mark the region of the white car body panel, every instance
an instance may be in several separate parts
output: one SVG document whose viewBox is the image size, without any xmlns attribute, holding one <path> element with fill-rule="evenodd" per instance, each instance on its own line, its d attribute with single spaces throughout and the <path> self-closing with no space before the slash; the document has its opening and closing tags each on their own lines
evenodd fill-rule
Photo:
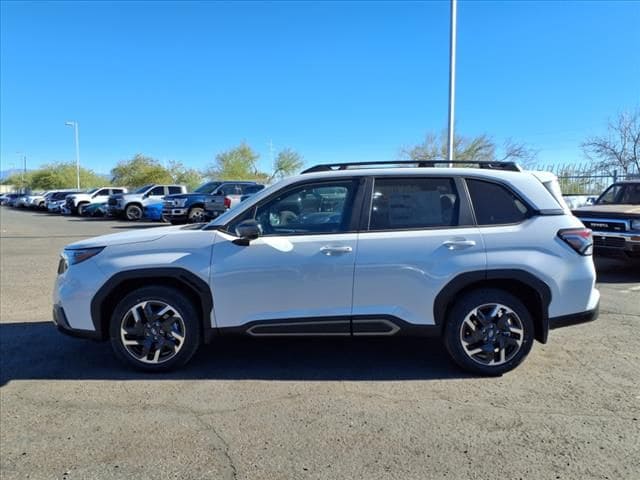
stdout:
<svg viewBox="0 0 640 480">
<path fill-rule="evenodd" d="M 354 283 L 353 315 L 390 315 L 417 325 L 435 325 L 433 300 L 446 284 L 459 274 L 474 270 L 483 270 L 487 262 L 482 238 L 477 227 L 450 228 L 421 230 L 368 232 L 359 234 Z M 471 241 L 476 245 L 459 247 L 443 245 L 447 242 Z"/>
<path fill-rule="evenodd" d="M 352 304 L 352 290 L 357 234 L 352 233 L 325 235 L 274 236 L 257 238 L 248 248 L 232 244 L 233 236 L 220 232 L 216 237 L 212 260 L 211 283 L 215 315 L 218 327 L 240 326 L 251 321 L 308 317 L 329 317 L 350 315 Z M 320 251 L 325 247 L 349 247 L 351 252 L 327 254 Z"/>
</svg>

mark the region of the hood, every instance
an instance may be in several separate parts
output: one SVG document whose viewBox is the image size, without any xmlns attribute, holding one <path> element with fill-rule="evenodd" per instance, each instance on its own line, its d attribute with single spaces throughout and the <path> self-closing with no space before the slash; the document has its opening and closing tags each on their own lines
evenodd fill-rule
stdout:
<svg viewBox="0 0 640 480">
<path fill-rule="evenodd" d="M 591 205 L 577 208 L 573 210 L 574 215 L 579 216 L 591 215 L 600 217 L 604 216 L 619 215 L 623 215 L 640 216 L 640 205 L 634 204 L 608 204 L 604 205 Z"/>
<path fill-rule="evenodd" d="M 181 230 L 184 226 L 171 226 L 167 227 L 152 227 L 120 233 L 104 235 L 83 240 L 68 245 L 64 248 L 73 249 L 112 246 L 121 245 L 144 242 L 151 242 L 159 239 L 165 236 Z"/>
</svg>

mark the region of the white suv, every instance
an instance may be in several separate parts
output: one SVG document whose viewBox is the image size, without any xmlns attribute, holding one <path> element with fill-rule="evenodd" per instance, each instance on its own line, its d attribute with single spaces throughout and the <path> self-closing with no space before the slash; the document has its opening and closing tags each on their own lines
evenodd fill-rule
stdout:
<svg viewBox="0 0 640 480">
<path fill-rule="evenodd" d="M 82 215 L 83 209 L 91 204 L 100 203 L 106 203 L 110 195 L 127 193 L 127 189 L 118 187 L 98 187 L 85 192 L 76 193 L 67 196 L 65 205 L 71 214 L 75 214 Z"/>
<path fill-rule="evenodd" d="M 401 168 L 402 162 L 393 162 L 393 168 L 362 168 L 378 166 L 356 164 L 320 165 L 263 190 L 209 223 L 141 230 L 99 237 L 71 244 L 62 252 L 54 294 L 54 321 L 64 333 L 110 341 L 117 356 L 134 367 L 149 371 L 165 370 L 185 364 L 200 345 L 227 334 L 242 334 L 258 337 L 291 336 L 391 336 L 396 335 L 441 336 L 452 358 L 463 368 L 480 374 L 497 375 L 515 368 L 530 351 L 534 339 L 545 343 L 551 327 L 596 319 L 600 295 L 595 285 L 591 232 L 566 209 L 553 174 L 523 171 L 511 163 L 480 163 L 478 168 L 435 168 L 433 162 L 422 162 Z"/>
</svg>

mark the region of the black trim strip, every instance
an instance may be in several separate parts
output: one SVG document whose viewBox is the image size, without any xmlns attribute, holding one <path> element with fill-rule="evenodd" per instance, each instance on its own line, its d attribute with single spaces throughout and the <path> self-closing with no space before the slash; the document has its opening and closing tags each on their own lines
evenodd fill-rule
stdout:
<svg viewBox="0 0 640 480">
<path fill-rule="evenodd" d="M 568 315 L 550 318 L 549 321 L 550 329 L 556 329 L 579 324 L 593 321 L 597 319 L 599 315 L 599 301 L 594 309 L 586 311 Z"/>
</svg>

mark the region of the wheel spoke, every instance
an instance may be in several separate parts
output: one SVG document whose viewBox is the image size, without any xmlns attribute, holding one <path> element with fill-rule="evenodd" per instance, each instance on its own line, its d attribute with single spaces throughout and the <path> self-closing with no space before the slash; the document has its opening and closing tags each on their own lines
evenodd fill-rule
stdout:
<svg viewBox="0 0 640 480">
<path fill-rule="evenodd" d="M 127 339 L 128 340 L 124 340 L 123 343 L 126 346 L 143 346 L 144 344 L 144 340 L 139 340 L 135 339 L 131 340 Z"/>
<path fill-rule="evenodd" d="M 174 331 L 171 332 L 172 339 L 177 340 L 181 343 L 184 341 L 184 336 Z M 169 340 L 171 340 L 170 338 Z"/>
<path fill-rule="evenodd" d="M 154 355 L 153 360 L 154 363 L 158 363 L 160 357 L 161 351 L 161 347 L 157 347 Z"/>
<path fill-rule="evenodd" d="M 475 310 L 475 316 L 478 320 L 482 326 L 487 326 L 490 322 L 490 320 L 486 318 L 486 317 L 482 311 L 479 308 Z"/>
</svg>

